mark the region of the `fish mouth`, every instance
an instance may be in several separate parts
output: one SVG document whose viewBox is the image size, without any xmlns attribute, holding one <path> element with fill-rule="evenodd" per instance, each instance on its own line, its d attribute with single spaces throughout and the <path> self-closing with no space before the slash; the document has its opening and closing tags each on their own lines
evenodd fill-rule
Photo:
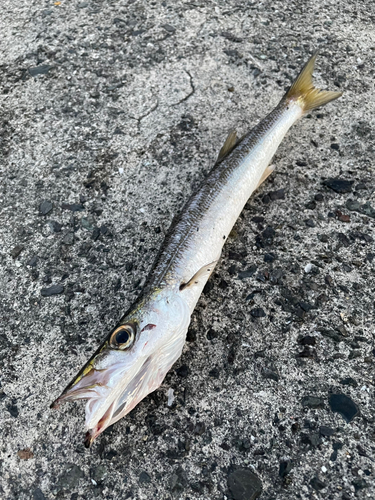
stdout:
<svg viewBox="0 0 375 500">
<path fill-rule="evenodd" d="M 66 388 L 58 398 L 49 406 L 54 409 L 58 409 L 63 402 L 74 401 L 80 399 L 96 399 L 103 396 L 104 394 L 109 388 L 112 372 L 114 370 L 99 370 L 88 365 Z"/>
<path fill-rule="evenodd" d="M 89 448 L 95 439 L 108 427 L 130 412 L 142 399 L 159 386 L 164 377 L 165 373 L 160 373 L 157 367 L 153 367 L 152 356 L 138 360 L 130 366 L 120 366 L 114 365 L 101 371 L 93 368 L 67 387 L 59 397 L 52 403 L 51 408 L 58 409 L 62 403 L 83 399 L 87 400 L 85 412 L 86 427 L 87 431 L 84 443 L 85 447 Z"/>
</svg>

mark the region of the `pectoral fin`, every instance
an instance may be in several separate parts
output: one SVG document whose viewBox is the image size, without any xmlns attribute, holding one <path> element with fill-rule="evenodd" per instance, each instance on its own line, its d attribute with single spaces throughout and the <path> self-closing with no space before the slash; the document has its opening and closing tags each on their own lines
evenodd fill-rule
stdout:
<svg viewBox="0 0 375 500">
<path fill-rule="evenodd" d="M 256 188 L 257 190 L 261 184 L 266 180 L 271 173 L 275 170 L 275 166 L 273 165 L 269 165 L 265 170 Z"/>
<path fill-rule="evenodd" d="M 186 283 L 181 283 L 180 288 L 181 291 L 189 287 L 196 285 L 200 283 L 208 278 L 216 265 L 218 261 L 219 260 L 216 260 L 209 264 L 204 266 L 196 272 L 190 280 Z"/>
</svg>

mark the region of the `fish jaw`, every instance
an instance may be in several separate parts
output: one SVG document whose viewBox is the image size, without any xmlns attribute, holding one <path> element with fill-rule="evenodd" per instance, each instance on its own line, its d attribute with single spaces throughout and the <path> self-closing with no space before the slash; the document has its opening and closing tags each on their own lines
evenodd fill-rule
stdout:
<svg viewBox="0 0 375 500">
<path fill-rule="evenodd" d="M 86 435 L 85 446 L 90 446 L 94 439 L 108 427 L 130 412 L 141 400 L 160 386 L 166 374 L 181 354 L 190 320 L 190 309 L 177 287 L 170 287 L 152 293 L 148 299 L 120 322 L 137 322 L 137 334 L 132 346 L 127 350 L 114 349 L 107 340 L 98 353 L 94 355 L 76 378 L 51 406 L 57 408 L 62 403 L 86 398 Z"/>
</svg>

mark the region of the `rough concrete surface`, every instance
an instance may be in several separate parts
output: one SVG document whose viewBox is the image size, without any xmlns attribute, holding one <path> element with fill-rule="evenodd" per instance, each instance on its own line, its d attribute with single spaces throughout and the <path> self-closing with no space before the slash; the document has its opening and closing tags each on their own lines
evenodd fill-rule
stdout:
<svg viewBox="0 0 375 500">
<path fill-rule="evenodd" d="M 246 499 L 255 498 L 262 482 L 261 500 L 374 498 L 374 265 L 374 28 L 375 15 L 373 1 L 188 1 L 102 0 L 90 1 L 2 0 L 0 20 L 1 59 L 0 272 L 1 422 L 0 497 L 6 499 Z M 275 106 L 305 60 L 320 47 L 315 78 L 320 87 L 345 91 L 342 99 L 314 112 L 292 129 L 275 156 L 276 172 L 249 201 L 226 244 L 222 258 L 195 311 L 184 352 L 159 389 L 129 415 L 99 437 L 90 450 L 83 449 L 84 404 L 73 403 L 53 412 L 48 408 L 138 294 L 172 218 L 209 171 L 229 129 L 236 128 L 241 135 Z M 176 399 L 172 407 L 167 407 L 167 391 L 172 388 Z M 346 419 L 331 408 L 340 403 Z"/>
</svg>

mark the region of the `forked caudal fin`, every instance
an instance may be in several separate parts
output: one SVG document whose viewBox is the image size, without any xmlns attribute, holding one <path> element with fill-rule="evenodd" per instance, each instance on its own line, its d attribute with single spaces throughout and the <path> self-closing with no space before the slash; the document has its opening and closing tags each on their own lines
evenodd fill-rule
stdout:
<svg viewBox="0 0 375 500">
<path fill-rule="evenodd" d="M 297 78 L 285 96 L 285 100 L 298 101 L 298 102 L 305 113 L 320 106 L 322 106 L 335 99 L 339 98 L 343 94 L 340 92 L 326 91 L 315 88 L 312 81 L 312 75 L 314 68 L 317 52 L 314 53 L 314 54 L 305 65 Z"/>
</svg>

